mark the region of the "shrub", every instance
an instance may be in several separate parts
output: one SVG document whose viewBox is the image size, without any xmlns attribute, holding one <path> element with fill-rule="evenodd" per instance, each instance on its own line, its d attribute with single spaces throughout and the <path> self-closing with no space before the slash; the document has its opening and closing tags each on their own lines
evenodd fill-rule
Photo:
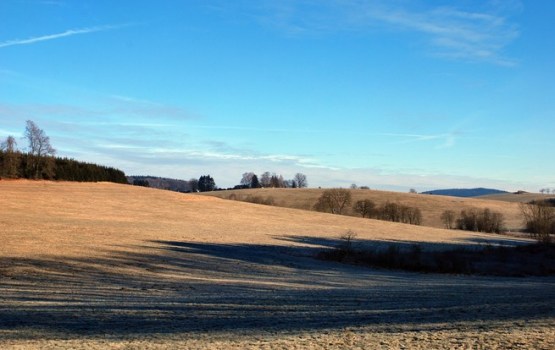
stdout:
<svg viewBox="0 0 555 350">
<path fill-rule="evenodd" d="M 261 196 L 257 196 L 249 195 L 244 199 L 245 202 L 254 203 L 252 204 L 271 205 L 275 205 L 275 199 L 271 196 L 269 196 L 265 198 Z"/>
<path fill-rule="evenodd" d="M 350 240 L 342 238 L 341 242 L 333 249 L 327 249 L 318 253 L 316 258 L 367 266 L 423 272 L 469 274 L 480 274 L 510 276 L 518 276 L 535 275 L 542 276 L 555 274 L 555 245 L 549 244 L 535 244 L 510 247 L 489 245 L 478 247 L 460 247 L 443 250 L 425 250 L 419 245 L 405 246 L 401 244 L 390 244 L 384 247 L 366 247 L 362 249 L 354 249 L 351 244 L 346 244 Z"/>
<path fill-rule="evenodd" d="M 352 254 L 353 250 L 353 241 L 357 235 L 354 231 L 350 230 L 347 231 L 347 232 L 340 237 L 342 241 L 342 243 L 339 248 L 341 250 L 345 251 L 346 255 Z"/>
</svg>

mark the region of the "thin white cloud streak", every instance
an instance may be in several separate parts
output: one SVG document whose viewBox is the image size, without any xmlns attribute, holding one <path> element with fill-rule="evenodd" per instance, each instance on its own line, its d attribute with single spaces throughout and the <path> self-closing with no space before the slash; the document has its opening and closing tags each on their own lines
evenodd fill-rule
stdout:
<svg viewBox="0 0 555 350">
<path fill-rule="evenodd" d="M 36 37 L 29 38 L 25 39 L 17 39 L 0 42 L 0 48 L 8 47 L 18 45 L 27 45 L 45 41 L 53 40 L 57 39 L 76 35 L 92 33 L 97 32 L 110 30 L 122 27 L 126 25 L 107 25 L 103 26 L 99 26 L 86 28 L 76 29 L 71 29 L 64 32 Z"/>
<path fill-rule="evenodd" d="M 457 59 L 486 60 L 502 65 L 515 65 L 514 61 L 500 56 L 500 51 L 508 44 L 519 36 L 519 32 L 514 24 L 509 23 L 507 19 L 498 15 L 493 15 L 485 13 L 463 11 L 452 8 L 437 8 L 426 12 L 414 13 L 401 11 L 383 12 L 373 12 L 370 16 L 395 26 L 423 33 L 430 36 L 431 45 L 437 48 L 436 54 Z"/>
<path fill-rule="evenodd" d="M 133 118 L 133 124 L 155 124 L 158 126 L 174 126 L 176 123 L 171 123 L 151 122 L 151 118 L 159 119 L 164 118 L 170 121 L 177 121 L 188 120 L 197 118 L 195 115 L 178 106 L 153 103 L 141 103 L 132 101 L 114 100 L 109 99 L 104 101 L 99 101 L 95 107 L 87 107 L 65 104 L 16 104 L 0 103 L 0 118 L 4 117 L 15 117 L 31 119 L 46 116 L 90 118 L 97 118 L 93 121 L 100 123 L 102 119 L 110 116 L 117 115 L 121 117 Z"/>
<path fill-rule="evenodd" d="M 404 140 L 398 143 L 404 143 L 421 142 L 437 140 L 445 140 L 445 144 L 442 144 L 441 148 L 446 148 L 454 146 L 458 132 L 452 132 L 437 134 L 415 134 L 393 133 L 372 133 L 355 131 L 343 130 L 308 129 L 266 128 L 231 126 L 224 126 L 191 125 L 189 128 L 233 130 L 242 131 L 265 132 L 301 133 L 322 134 L 333 134 L 369 136 L 381 136 L 395 138 L 404 138 Z"/>
<path fill-rule="evenodd" d="M 502 56 L 502 50 L 519 36 L 518 26 L 509 19 L 508 12 L 517 12 L 518 6 L 511 10 L 506 8 L 506 4 L 491 3 L 488 9 L 481 10 L 467 9 L 455 2 L 451 6 L 418 8 L 410 2 L 365 0 L 350 1 L 346 0 L 298 1 L 286 1 L 278 2 L 266 0 L 254 8 L 256 18 L 263 24 L 272 26 L 290 35 L 301 35 L 341 31 L 374 31 L 381 28 L 413 32 L 422 34 L 432 55 L 458 60 L 473 61 L 484 61 L 500 65 L 509 66 L 515 65 L 517 61 Z M 483 7 L 488 7 L 486 1 Z"/>
<path fill-rule="evenodd" d="M 406 138 L 398 143 L 403 144 L 417 142 L 423 142 L 439 140 L 443 140 L 443 143 L 436 148 L 441 149 L 450 148 L 455 145 L 456 137 L 459 133 L 455 132 L 448 132 L 450 133 L 436 134 L 397 134 L 387 133 L 379 134 L 379 136 L 399 137 Z"/>
</svg>

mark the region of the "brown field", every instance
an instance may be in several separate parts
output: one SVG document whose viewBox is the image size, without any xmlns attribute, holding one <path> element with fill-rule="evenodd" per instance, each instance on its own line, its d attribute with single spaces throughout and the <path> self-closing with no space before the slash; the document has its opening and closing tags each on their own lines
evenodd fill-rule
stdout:
<svg viewBox="0 0 555 350">
<path fill-rule="evenodd" d="M 527 203 L 532 201 L 549 199 L 551 198 L 555 198 L 555 195 L 551 195 L 536 193 L 523 193 L 521 194 L 508 193 L 504 194 L 499 194 L 480 196 L 474 198 L 488 200 L 493 200 L 509 202 L 518 203 Z"/>
<path fill-rule="evenodd" d="M 337 237 L 349 229 L 354 230 L 362 244 L 421 243 L 431 250 L 463 245 L 527 243 L 525 239 L 416 226 L 223 200 L 209 196 L 187 195 L 145 188 L 105 183 L 90 184 L 22 181 L 0 181 L 0 348 L 29 349 L 87 348 L 288 349 L 401 349 L 481 349 L 551 349 L 555 347 L 555 279 L 551 277 L 518 278 L 425 274 L 366 268 L 316 260 L 313 253 L 337 243 Z M 510 204 L 499 202 L 499 208 L 512 208 Z M 415 201 L 425 202 L 427 197 L 415 196 Z M 460 205 L 480 203 L 461 200 Z"/>
<path fill-rule="evenodd" d="M 507 230 L 512 231 L 517 231 L 523 228 L 523 221 L 518 203 L 510 203 L 505 201 L 471 198 L 466 198 L 443 196 L 405 193 L 357 189 L 351 190 L 353 203 L 362 199 L 369 199 L 375 202 L 377 206 L 389 201 L 420 208 L 423 215 L 423 226 L 442 228 L 444 227 L 440 219 L 442 212 L 446 210 L 453 210 L 458 213 L 463 209 L 478 208 L 482 209 L 487 208 L 504 214 Z M 202 193 L 206 195 L 227 199 L 233 194 L 240 200 L 248 196 L 274 197 L 276 206 L 291 208 L 310 210 L 325 189 L 285 189 L 264 188 L 258 189 L 220 191 Z M 346 213 L 350 215 L 356 215 L 353 213 Z"/>
</svg>

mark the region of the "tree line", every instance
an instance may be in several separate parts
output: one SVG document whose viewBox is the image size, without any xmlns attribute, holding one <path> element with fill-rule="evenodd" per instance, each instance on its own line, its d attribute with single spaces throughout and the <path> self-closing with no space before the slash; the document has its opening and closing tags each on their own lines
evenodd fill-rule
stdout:
<svg viewBox="0 0 555 350">
<path fill-rule="evenodd" d="M 50 144 L 50 139 L 43 130 L 38 127 L 33 121 L 27 120 L 24 136 L 28 143 L 27 153 L 17 149 L 17 143 L 15 137 L 9 135 L 0 145 L 0 178 L 8 178 L 15 179 L 19 178 L 91 182 L 100 181 L 106 181 L 120 183 L 127 183 L 126 177 L 123 171 L 110 167 L 89 163 L 82 162 L 67 158 L 55 157 L 56 151 Z"/>
<path fill-rule="evenodd" d="M 128 176 L 129 183 L 138 186 L 161 188 L 181 192 L 204 192 L 225 190 L 225 188 L 219 188 L 216 183 L 213 177 L 209 175 L 203 175 L 198 178 L 191 178 L 188 180 L 179 180 L 147 176 Z M 303 188 L 308 186 L 307 177 L 301 173 L 297 173 L 291 180 L 285 180 L 283 176 L 266 171 L 259 177 L 253 172 L 245 172 L 242 176 L 240 183 L 232 188 L 227 188 L 227 190 L 239 189 L 262 188 Z"/>
<path fill-rule="evenodd" d="M 306 188 L 308 184 L 306 175 L 301 173 L 296 173 L 293 178 L 294 179 L 286 180 L 280 173 L 280 175 L 266 171 L 259 177 L 253 172 L 245 172 L 242 176 L 240 184 L 235 186 L 234 189 L 263 188 Z"/>
<path fill-rule="evenodd" d="M 481 209 L 475 208 L 461 210 L 459 214 L 452 210 L 445 210 L 440 217 L 446 229 L 456 229 L 470 231 L 492 233 L 502 233 L 505 229 L 504 225 L 505 221 L 503 214 L 498 212 L 493 211 L 488 208 Z"/>
<path fill-rule="evenodd" d="M 421 225 L 422 221 L 422 214 L 419 208 L 405 205 L 389 201 L 378 207 L 372 200 L 368 199 L 357 200 L 351 207 L 352 201 L 351 193 L 348 189 L 334 188 L 325 190 L 314 205 L 312 209 L 322 212 L 328 212 L 334 214 L 344 214 L 349 209 L 365 218 L 370 218 L 387 221 L 398 222 L 416 225 Z"/>
</svg>

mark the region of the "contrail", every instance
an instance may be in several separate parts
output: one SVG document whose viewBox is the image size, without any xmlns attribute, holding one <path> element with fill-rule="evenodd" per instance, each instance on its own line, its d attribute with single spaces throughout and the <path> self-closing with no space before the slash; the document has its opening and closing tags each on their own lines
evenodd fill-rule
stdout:
<svg viewBox="0 0 555 350">
<path fill-rule="evenodd" d="M 121 27 L 124 25 L 107 25 L 101 26 L 77 29 L 71 29 L 61 33 L 52 34 L 48 35 L 23 39 L 7 40 L 9 41 L 0 42 L 0 48 L 12 46 L 17 45 L 25 45 L 32 44 L 38 42 L 52 40 L 60 38 L 67 37 L 80 34 L 84 34 L 96 32 L 109 30 Z"/>
</svg>

